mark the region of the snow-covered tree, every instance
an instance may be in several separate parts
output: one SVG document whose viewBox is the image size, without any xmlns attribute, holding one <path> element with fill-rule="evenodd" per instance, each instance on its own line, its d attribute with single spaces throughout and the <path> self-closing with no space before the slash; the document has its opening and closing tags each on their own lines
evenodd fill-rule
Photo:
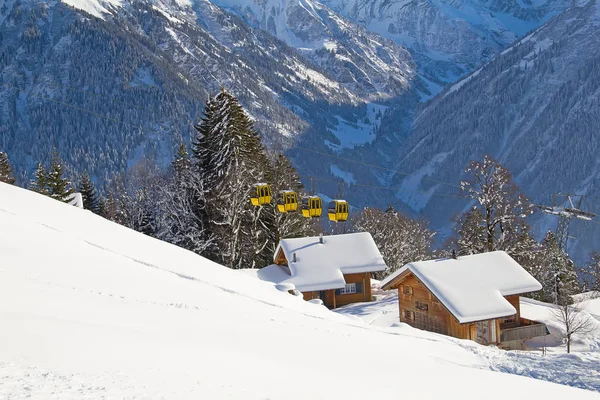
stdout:
<svg viewBox="0 0 600 400">
<path fill-rule="evenodd" d="M 469 211 L 459 216 L 455 229 L 456 239 L 457 254 L 461 256 L 464 255 L 471 255 L 485 252 L 487 248 L 486 245 L 487 244 L 486 229 L 482 221 L 484 220 L 483 216 L 478 207 L 474 207 Z"/>
<path fill-rule="evenodd" d="M 431 254 L 431 245 L 434 235 L 427 227 L 426 223 L 412 219 L 396 211 L 390 206 L 385 212 L 377 208 L 366 208 L 359 214 L 352 218 L 353 230 L 359 232 L 370 232 L 386 263 L 388 270 L 375 274 L 376 279 L 381 279 L 398 269 L 407 263 L 427 259 Z"/>
<path fill-rule="evenodd" d="M 34 173 L 34 179 L 31 180 L 29 184 L 29 189 L 38 193 L 46 195 L 49 193 L 47 184 L 48 180 L 48 173 L 42 163 L 38 163 L 38 164 Z"/>
<path fill-rule="evenodd" d="M 89 210 L 98 215 L 100 211 L 99 202 L 99 198 L 95 186 L 88 173 L 86 171 L 81 177 L 81 181 L 79 187 L 79 192 L 81 193 L 83 202 L 84 209 Z"/>
<path fill-rule="evenodd" d="M 537 292 L 533 296 L 542 301 L 549 302 L 556 304 L 572 304 L 571 296 L 579 292 L 578 278 L 573 261 L 561 250 L 553 232 L 548 231 L 540 246 L 539 251 L 536 257 L 536 265 L 531 272 L 534 277 L 542 284 L 543 288 L 541 292 Z"/>
<path fill-rule="evenodd" d="M 74 191 L 69 181 L 63 177 L 64 173 L 64 168 L 57 152 L 55 150 L 47 177 L 47 181 L 48 195 L 53 198 L 62 202 L 70 202 L 73 198 Z"/>
<path fill-rule="evenodd" d="M 159 208 L 161 216 L 157 236 L 160 239 L 195 252 L 201 254 L 205 253 L 212 243 L 205 226 L 205 205 L 206 205 L 204 188 L 198 171 L 192 167 L 191 161 L 185 145 L 180 145 L 176 156 L 172 163 L 172 174 L 166 185 L 162 186 L 160 195 Z"/>
<path fill-rule="evenodd" d="M 463 220 L 468 223 L 468 227 L 476 230 L 476 232 L 464 232 L 465 236 L 475 239 L 475 244 L 469 244 L 463 239 L 463 246 L 471 250 L 480 248 L 479 238 L 481 226 L 484 230 L 485 240 L 485 251 L 503 250 L 512 253 L 522 237 L 523 231 L 528 229 L 524 218 L 533 213 L 533 206 L 521 192 L 514 182 L 509 171 L 502 166 L 498 161 L 487 155 L 482 162 L 472 160 L 465 171 L 469 176 L 468 180 L 461 182 L 462 191 L 475 201 L 478 213 L 471 211 L 471 215 Z"/>
<path fill-rule="evenodd" d="M 590 260 L 587 265 L 583 269 L 584 276 L 585 281 L 586 291 L 593 291 L 600 292 L 600 253 L 595 252 L 590 255 Z"/>
<path fill-rule="evenodd" d="M 267 216 L 274 213 L 270 205 L 257 208 L 251 207 L 249 199 L 253 188 L 256 183 L 270 180 L 270 172 L 269 163 L 259 135 L 249 117 L 235 97 L 222 89 L 215 97 L 208 100 L 200 123 L 197 127 L 198 136 L 192 145 L 195 163 L 205 194 L 205 224 L 209 235 L 214 238 L 214 245 L 206 250 L 205 255 L 215 261 L 234 269 L 264 266 L 261 260 L 272 242 L 272 219 Z"/>
<path fill-rule="evenodd" d="M 0 182 L 11 184 L 15 184 L 15 179 L 12 173 L 13 172 L 12 167 L 9 162 L 7 154 L 1 151 L 0 152 Z"/>
</svg>

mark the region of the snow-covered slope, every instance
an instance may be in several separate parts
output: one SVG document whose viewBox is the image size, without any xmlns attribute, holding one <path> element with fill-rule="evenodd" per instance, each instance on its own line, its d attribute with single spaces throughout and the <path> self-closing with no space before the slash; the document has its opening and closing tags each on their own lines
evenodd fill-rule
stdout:
<svg viewBox="0 0 600 400">
<path fill-rule="evenodd" d="M 367 99 L 377 99 L 393 97 L 410 90 L 415 84 L 416 66 L 411 56 L 406 49 L 387 39 L 371 32 L 333 12 L 327 7 L 315 0 L 276 0 L 260 1 L 234 0 L 214 0 L 216 4 L 237 13 L 252 26 L 266 31 L 306 54 L 316 63 L 329 71 L 340 84 Z"/>
<path fill-rule="evenodd" d="M 530 351 L 498 351 L 466 341 L 455 340 L 457 344 L 488 360 L 491 369 L 508 373 L 516 374 L 596 391 L 600 391 L 600 371 L 597 367 L 600 363 L 600 322 L 593 323 L 595 330 L 588 334 L 573 337 L 573 350 L 576 354 L 566 354 L 566 346 L 559 334 L 564 331 L 552 310 L 552 305 L 521 297 L 521 313 L 523 317 L 545 323 L 549 329 L 551 335 L 527 341 Z M 382 291 L 380 282 L 374 280 L 371 288 L 377 301 L 366 303 L 357 303 L 338 308 L 335 312 L 360 321 L 372 327 L 392 327 L 399 332 L 425 338 L 435 341 L 445 337 L 435 333 L 419 330 L 399 322 L 398 297 L 396 290 Z"/>
<path fill-rule="evenodd" d="M 458 1 L 436 0 L 323 0 L 330 8 L 353 21 L 364 25 L 369 30 L 410 48 L 415 55 L 422 70 L 427 70 L 443 82 L 450 82 L 484 62 L 488 61 L 513 42 L 571 5 L 572 1 L 562 0 L 544 0 L 530 1 L 508 0 L 464 0 Z"/>
<path fill-rule="evenodd" d="M 600 167 L 597 156 L 600 145 L 600 138 L 597 133 L 597 122 L 600 117 L 600 67 L 600 7 L 596 1 L 591 1 L 563 13 L 501 54 L 493 61 L 422 106 L 415 114 L 399 121 L 392 117 L 403 110 L 395 109 L 390 112 L 390 121 L 380 126 L 382 131 L 403 133 L 406 139 L 396 148 L 392 167 L 411 174 L 400 173 L 388 178 L 388 184 L 397 189 L 399 199 L 431 221 L 435 228 L 447 227 L 453 215 L 468 206 L 468 201 L 454 197 L 459 194 L 458 184 L 464 169 L 470 160 L 482 158 L 484 154 L 491 154 L 511 171 L 524 193 L 538 205 L 552 202 L 551 193 L 577 193 L 586 195 L 583 207 L 593 212 L 600 212 Z M 587 259 L 589 252 L 600 247 L 598 224 L 575 221 L 571 233 L 576 239 L 570 242 L 569 252 L 582 261 Z M 548 217 L 534 226 L 540 235 L 556 227 L 556 218 Z M 360 183 L 366 182 L 359 176 L 362 167 L 340 166 L 355 175 Z M 387 141 L 376 142 L 371 146 L 384 152 L 390 147 Z"/>
<path fill-rule="evenodd" d="M 178 398 L 298 399 L 303 398 L 380 398 L 397 396 L 398 386 L 394 383 L 400 375 L 414 383 L 402 389 L 406 396 L 462 398 L 466 387 L 485 392 L 488 399 L 504 399 L 504 392 L 487 389 L 505 386 L 513 388 L 515 398 L 529 398 L 532 391 L 544 397 L 598 398 L 594 393 L 511 375 L 491 372 L 485 359 L 451 341 L 425 339 L 409 333 L 370 329 L 318 306 L 278 291 L 268 284 L 221 267 L 189 252 L 131 231 L 87 212 L 6 184 L 0 184 L 0 369 L 2 398 Z M 431 375 L 436 376 L 437 385 L 425 385 Z"/>
</svg>

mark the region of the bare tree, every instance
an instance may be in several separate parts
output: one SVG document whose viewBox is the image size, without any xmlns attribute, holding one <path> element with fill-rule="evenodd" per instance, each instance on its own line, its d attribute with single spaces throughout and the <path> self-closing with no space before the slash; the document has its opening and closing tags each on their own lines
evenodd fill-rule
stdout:
<svg viewBox="0 0 600 400">
<path fill-rule="evenodd" d="M 385 271 L 373 274 L 376 279 L 382 279 L 407 263 L 427 259 L 431 256 L 431 246 L 435 233 L 429 230 L 426 222 L 412 219 L 405 215 L 396 211 L 391 206 L 385 211 L 375 208 L 366 208 L 359 214 L 353 216 L 352 221 L 353 230 L 359 232 L 370 232 L 388 267 Z"/>
<path fill-rule="evenodd" d="M 533 206 L 520 191 L 509 171 L 496 160 L 487 154 L 482 162 L 472 160 L 465 171 L 470 179 L 461 182 L 462 191 L 469 197 L 475 200 L 476 206 L 465 219 L 471 226 L 484 228 L 482 233 L 477 233 L 476 237 L 483 236 L 485 240 L 482 244 L 486 251 L 503 250 L 512 253 L 515 247 L 520 243 L 523 231 L 527 229 L 525 218 L 533 212 Z M 479 221 L 474 220 L 477 217 Z"/>
<path fill-rule="evenodd" d="M 571 353 L 571 343 L 574 335 L 575 336 L 588 334 L 594 331 L 596 327 L 592 316 L 583 310 L 580 304 L 571 304 L 564 298 L 555 307 L 554 312 L 553 310 L 554 317 L 561 325 L 564 331 L 560 331 L 559 336 L 564 340 L 566 340 L 567 348 L 567 353 Z"/>
</svg>

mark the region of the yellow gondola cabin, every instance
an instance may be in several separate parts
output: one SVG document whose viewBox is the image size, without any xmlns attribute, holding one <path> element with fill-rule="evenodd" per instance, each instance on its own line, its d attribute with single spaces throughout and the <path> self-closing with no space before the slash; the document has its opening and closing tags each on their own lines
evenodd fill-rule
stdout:
<svg viewBox="0 0 600 400">
<path fill-rule="evenodd" d="M 329 203 L 328 208 L 328 216 L 330 221 L 337 222 L 343 222 L 348 219 L 349 211 L 349 205 L 347 201 L 343 200 L 334 200 Z"/>
<path fill-rule="evenodd" d="M 279 212 L 284 213 L 292 211 L 296 211 L 298 207 L 298 198 L 296 192 L 289 190 L 281 191 L 277 201 L 277 208 Z"/>
<path fill-rule="evenodd" d="M 319 218 L 322 214 L 322 201 L 320 197 L 316 196 L 309 196 L 304 198 L 302 202 L 302 215 L 306 218 Z"/>
<path fill-rule="evenodd" d="M 266 184 L 261 184 L 263 183 L 255 185 L 254 192 L 251 198 L 251 204 L 254 206 L 261 206 L 270 203 L 272 198 L 270 185 Z"/>
</svg>

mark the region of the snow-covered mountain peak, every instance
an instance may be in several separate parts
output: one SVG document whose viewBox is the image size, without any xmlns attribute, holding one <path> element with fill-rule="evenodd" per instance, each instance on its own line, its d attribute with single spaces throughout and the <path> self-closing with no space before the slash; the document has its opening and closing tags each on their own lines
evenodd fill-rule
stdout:
<svg viewBox="0 0 600 400">
<path fill-rule="evenodd" d="M 335 80 L 352 92 L 367 100 L 373 100 L 401 95 L 416 86 L 416 66 L 411 56 L 406 49 L 338 15 L 320 2 L 313 0 L 271 0 L 257 1 L 235 0 L 216 0 L 215 3 L 239 15 L 252 26 L 266 31 L 302 52 L 333 75 Z"/>
</svg>

